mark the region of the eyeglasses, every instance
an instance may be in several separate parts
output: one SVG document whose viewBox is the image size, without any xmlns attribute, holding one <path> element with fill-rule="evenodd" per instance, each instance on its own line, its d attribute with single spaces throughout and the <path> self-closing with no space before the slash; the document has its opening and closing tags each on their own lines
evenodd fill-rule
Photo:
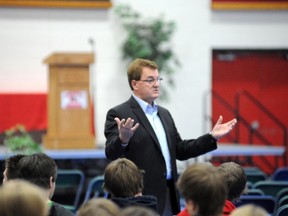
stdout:
<svg viewBox="0 0 288 216">
<path fill-rule="evenodd" d="M 144 80 L 139 80 L 137 81 L 141 81 L 145 82 L 150 85 L 155 84 L 156 80 L 159 84 L 163 82 L 163 78 L 160 78 L 160 77 L 156 79 L 155 78 L 151 78 Z"/>
</svg>

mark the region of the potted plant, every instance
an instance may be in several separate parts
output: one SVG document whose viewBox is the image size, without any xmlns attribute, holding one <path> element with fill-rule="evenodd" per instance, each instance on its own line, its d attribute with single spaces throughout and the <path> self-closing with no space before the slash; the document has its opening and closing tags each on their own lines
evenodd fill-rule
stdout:
<svg viewBox="0 0 288 216">
<path fill-rule="evenodd" d="M 28 133 L 23 125 L 19 124 L 5 131 L 4 145 L 8 148 L 9 151 L 24 154 L 31 154 L 39 152 L 42 152 L 42 149 L 40 145 L 34 141 L 30 134 Z"/>
<path fill-rule="evenodd" d="M 173 87 L 175 86 L 173 76 L 176 67 L 180 66 L 180 63 L 173 52 L 171 43 L 171 39 L 176 28 L 175 22 L 171 21 L 166 21 L 163 16 L 161 16 L 154 18 L 145 18 L 139 13 L 133 10 L 130 6 L 121 4 L 115 7 L 115 12 L 119 17 L 122 23 L 124 28 L 127 32 L 127 38 L 123 41 L 122 48 L 123 58 L 129 62 L 137 58 L 142 58 L 152 60 L 156 62 L 159 68 L 161 75 L 165 77 L 165 84 L 167 81 L 168 84 L 165 89 L 165 86 L 162 87 L 162 93 L 160 99 L 164 100 L 168 100 L 168 86 Z"/>
</svg>

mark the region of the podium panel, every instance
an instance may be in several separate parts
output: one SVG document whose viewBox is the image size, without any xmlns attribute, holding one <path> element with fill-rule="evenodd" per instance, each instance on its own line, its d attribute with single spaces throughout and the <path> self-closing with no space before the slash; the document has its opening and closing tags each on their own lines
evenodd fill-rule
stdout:
<svg viewBox="0 0 288 216">
<path fill-rule="evenodd" d="M 89 77 L 90 73 L 90 64 L 94 62 L 94 55 L 89 53 L 56 53 L 48 57 L 44 62 L 49 64 L 49 79 L 48 102 L 48 124 L 47 133 L 43 138 L 43 144 L 46 149 L 75 149 L 94 148 L 96 147 L 95 136 L 92 132 L 92 109 L 90 95 L 90 81 Z"/>
</svg>

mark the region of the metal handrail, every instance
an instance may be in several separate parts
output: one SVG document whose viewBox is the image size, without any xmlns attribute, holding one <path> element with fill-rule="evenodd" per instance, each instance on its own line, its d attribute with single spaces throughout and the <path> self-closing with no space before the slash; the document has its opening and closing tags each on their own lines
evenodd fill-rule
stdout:
<svg viewBox="0 0 288 216">
<path fill-rule="evenodd" d="M 249 92 L 245 90 L 242 90 L 237 92 L 235 97 L 236 117 L 241 118 L 240 109 L 240 102 L 241 96 L 245 96 L 248 99 L 256 106 L 268 117 L 277 125 L 282 129 L 283 133 L 283 143 L 286 148 L 287 149 L 288 149 L 287 134 L 287 129 L 285 125 L 270 111 L 256 98 L 250 93 Z M 287 167 L 287 150 L 286 153 L 284 155 L 284 163 Z M 257 133 L 257 131 L 253 131 L 256 132 L 258 137 L 259 138 L 260 138 L 259 135 L 260 135 L 264 138 L 260 133 Z M 237 134 L 239 136 L 239 130 Z M 271 142 L 266 142 L 267 144 Z M 237 137 L 238 140 L 240 138 L 238 137 Z"/>
<path fill-rule="evenodd" d="M 210 94 L 227 109 L 234 114 L 238 122 L 243 124 L 243 126 L 249 130 L 249 137 L 253 137 L 253 135 L 257 137 L 260 140 L 267 145 L 271 146 L 273 144 L 264 136 L 259 131 L 255 130 L 251 131 L 251 126 L 249 122 L 241 115 L 239 111 L 240 104 L 240 96 L 241 92 L 236 95 L 235 98 L 235 108 L 229 103 L 219 94 L 212 90 L 207 93 L 206 97 L 210 95 Z M 287 137 L 286 129 L 285 125 L 274 116 L 266 107 L 258 101 L 256 102 L 258 107 L 259 104 L 259 107 L 263 108 L 263 110 L 270 112 L 267 116 L 271 117 L 271 114 L 273 119 L 277 119 L 275 122 L 280 123 L 282 130 L 283 128 L 284 134 L 284 145 L 288 146 L 287 145 L 287 141 L 286 137 Z M 233 138 L 234 143 L 239 143 L 240 141 L 240 132 L 239 127 L 235 127 L 235 132 L 236 136 L 234 138 L 230 136 L 229 136 L 232 141 Z M 212 122 L 213 125 L 213 120 L 212 116 L 205 113 L 205 118 L 206 122 L 208 120 Z M 263 158 L 261 157 L 263 163 L 272 168 L 270 163 Z M 253 96 L 246 91 L 245 90 L 245 95 L 247 94 L 249 98 L 253 98 L 256 100 Z M 283 155 L 284 163 L 287 166 L 286 154 Z M 251 139 L 251 144 L 253 144 L 253 139 Z M 277 160 L 276 164 L 278 164 L 278 158 L 275 159 Z M 207 104 L 204 103 L 205 108 Z"/>
</svg>

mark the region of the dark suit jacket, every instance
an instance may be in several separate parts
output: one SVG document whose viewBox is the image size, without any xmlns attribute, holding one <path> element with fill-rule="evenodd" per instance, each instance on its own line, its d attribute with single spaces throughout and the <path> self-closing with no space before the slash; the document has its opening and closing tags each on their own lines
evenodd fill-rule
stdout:
<svg viewBox="0 0 288 216">
<path fill-rule="evenodd" d="M 125 157 L 131 160 L 141 169 L 145 170 L 144 181 L 144 189 L 143 194 L 156 196 L 158 201 L 158 211 L 161 215 L 165 206 L 166 189 L 167 185 L 166 178 L 166 166 L 157 137 L 145 114 L 136 100 L 132 96 L 129 100 L 109 110 L 107 114 L 105 126 L 106 146 L 105 151 L 107 159 L 114 160 L 120 157 Z M 196 139 L 182 140 L 178 132 L 173 119 L 168 110 L 158 105 L 158 114 L 161 120 L 165 130 L 171 158 L 171 162 L 174 182 L 176 182 L 177 176 L 176 159 L 180 160 L 184 160 L 201 155 L 217 148 L 216 140 L 207 134 Z M 120 142 L 117 124 L 114 119 L 116 117 L 122 119 L 132 118 L 140 125 L 130 140 L 128 146 L 123 148 Z M 173 204 L 173 210 L 174 214 L 178 213 L 180 208 L 178 194 L 174 185 L 173 184 L 172 196 L 175 201 Z"/>
</svg>

